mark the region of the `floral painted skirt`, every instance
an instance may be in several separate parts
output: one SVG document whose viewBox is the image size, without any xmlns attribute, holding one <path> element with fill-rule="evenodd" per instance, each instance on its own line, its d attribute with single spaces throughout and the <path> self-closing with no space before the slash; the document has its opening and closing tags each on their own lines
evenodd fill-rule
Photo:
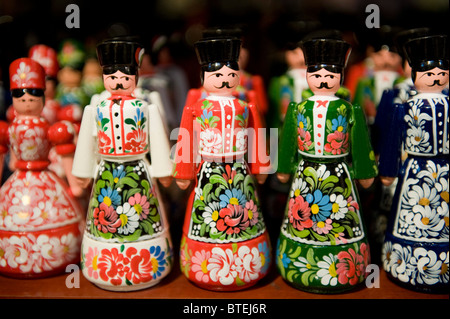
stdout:
<svg viewBox="0 0 450 319">
<path fill-rule="evenodd" d="M 440 158 L 409 157 L 404 164 L 404 173 L 400 176 L 393 202 L 392 209 L 382 253 L 383 267 L 393 281 L 407 288 L 420 291 L 442 293 L 448 292 L 449 273 L 449 159 Z"/>
<path fill-rule="evenodd" d="M 187 207 L 180 252 L 181 269 L 188 279 L 204 289 L 230 291 L 244 289 L 253 285 L 267 274 L 270 263 L 270 242 L 263 218 L 256 190 L 255 182 L 245 162 L 222 163 L 208 162 L 203 162 L 198 173 L 196 186 L 190 197 Z"/>
<path fill-rule="evenodd" d="M 356 189 L 352 180 L 346 163 L 338 161 L 330 162 L 316 162 L 304 159 L 299 164 L 291 187 L 279 238 L 277 245 L 277 266 L 283 278 L 291 285 L 301 290 L 319 293 L 337 293 L 352 289 L 364 281 L 366 274 L 366 268 L 370 261 L 370 253 L 360 209 L 360 205 Z"/>
<path fill-rule="evenodd" d="M 93 185 L 82 246 L 82 260 L 81 265 L 84 276 L 93 283 L 107 290 L 136 290 L 145 288 L 155 285 L 171 271 L 173 252 L 168 226 L 158 200 L 156 189 L 156 183 L 152 183 L 145 161 L 139 160 L 128 162 L 114 162 L 102 160 Z"/>
<path fill-rule="evenodd" d="M 82 234 L 83 216 L 81 208 L 69 193 L 68 186 L 55 174 L 49 170 L 37 171 L 28 171 L 16 170 L 3 185 L 0 190 L 0 274 L 14 277 L 33 278 L 49 276 L 64 272 L 67 265 L 79 263 L 80 246 Z"/>
</svg>

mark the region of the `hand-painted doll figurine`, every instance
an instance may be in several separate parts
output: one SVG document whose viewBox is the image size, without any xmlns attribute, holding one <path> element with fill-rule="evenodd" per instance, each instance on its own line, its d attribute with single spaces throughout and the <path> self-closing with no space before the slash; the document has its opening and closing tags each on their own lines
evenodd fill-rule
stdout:
<svg viewBox="0 0 450 319">
<path fill-rule="evenodd" d="M 362 106 L 367 118 L 369 125 L 373 124 L 383 92 L 387 89 L 391 89 L 397 83 L 403 80 L 401 74 L 401 57 L 397 51 L 394 41 L 394 35 L 398 32 L 398 28 L 386 25 L 372 31 L 365 36 L 370 37 L 371 47 L 370 58 L 373 65 L 370 72 L 365 76 L 360 78 L 357 84 L 353 98 L 353 104 L 357 104 Z"/>
<path fill-rule="evenodd" d="M 266 275 L 270 264 L 270 243 L 261 210 L 253 174 L 260 183 L 264 182 L 270 163 L 262 163 L 260 153 L 265 153 L 265 144 L 258 112 L 255 105 L 248 104 L 236 98 L 232 94 L 239 82 L 239 69 L 238 60 L 241 41 L 235 38 L 200 39 L 195 45 L 197 56 L 201 67 L 203 87 L 209 95 L 204 99 L 199 99 L 202 89 L 192 89 L 189 94 L 182 118 L 176 152 L 176 159 L 174 175 L 180 188 L 186 189 L 194 179 L 194 186 L 187 205 L 180 250 L 181 270 L 189 280 L 205 289 L 221 291 L 231 291 L 244 289 L 253 285 Z M 245 158 L 248 154 L 248 165 Z"/>
<path fill-rule="evenodd" d="M 75 130 L 69 122 L 58 122 L 51 126 L 41 115 L 44 106 L 45 72 L 39 63 L 29 58 L 19 58 L 10 64 L 10 86 L 16 116 L 11 124 L 0 123 L 0 158 L 10 148 L 15 155 L 16 160 L 15 165 L 16 169 L 0 189 L 0 273 L 4 275 L 23 278 L 44 277 L 64 272 L 67 265 L 79 262 L 79 257 L 83 219 L 81 209 L 69 189 L 68 185 L 47 168 L 50 163 L 48 157 L 50 148 L 53 144 L 57 152 L 69 164 L 64 167 L 71 170 L 71 161 L 75 147 L 73 141 Z"/>
<path fill-rule="evenodd" d="M 402 59 L 403 73 L 404 78 L 392 87 L 385 90 L 382 94 L 378 107 L 379 113 L 377 112 L 373 128 L 374 133 L 371 137 L 377 137 L 377 140 L 372 139 L 372 145 L 376 154 L 379 154 L 379 142 L 385 140 L 383 133 L 387 132 L 391 121 L 391 117 L 394 109 L 394 104 L 401 104 L 405 102 L 417 93 L 411 77 L 411 68 L 404 52 L 404 44 L 412 39 L 430 34 L 430 28 L 418 28 L 405 30 L 395 34 L 394 42 Z"/>
<path fill-rule="evenodd" d="M 73 39 L 68 39 L 62 42 L 60 51 L 58 53 L 58 59 L 60 67 L 58 74 L 58 81 L 59 81 L 56 92 L 56 99 L 62 107 L 68 107 L 73 108 L 77 107 L 81 109 L 87 104 L 89 103 L 89 98 L 82 84 L 83 69 L 85 64 L 86 54 L 85 49 L 81 42 Z"/>
<path fill-rule="evenodd" d="M 284 63 L 286 64 L 287 70 L 282 74 L 275 76 L 270 79 L 268 88 L 269 108 L 267 119 L 268 126 L 275 128 L 281 129 L 283 125 L 285 117 L 289 104 L 294 101 L 298 103 L 302 101 L 302 92 L 308 88 L 306 77 L 306 68 L 303 50 L 298 46 L 298 42 L 306 35 L 319 27 L 320 23 L 316 21 L 295 20 L 282 23 L 283 34 L 284 36 L 283 40 L 279 45 L 284 54 Z"/>
<path fill-rule="evenodd" d="M 356 186 L 353 179 L 357 179 L 363 187 L 369 187 L 377 174 L 377 168 L 369 137 L 364 114 L 361 108 L 335 96 L 342 82 L 344 69 L 350 52 L 350 45 L 339 39 L 311 39 L 301 43 L 307 66 L 307 79 L 314 96 L 301 103 L 290 103 L 280 141 L 278 157 L 278 177 L 283 182 L 287 182 L 293 173 L 293 179 L 277 248 L 277 266 L 283 278 L 291 285 L 301 290 L 318 293 L 337 293 L 353 289 L 364 280 L 366 268 L 370 261 L 369 247 Z"/>
<path fill-rule="evenodd" d="M 103 70 L 103 79 L 106 90 L 112 95 L 95 105 L 89 105 L 85 107 L 74 159 L 73 174 L 78 177 L 80 184 L 84 186 L 94 177 L 87 217 L 87 222 L 82 244 L 81 261 L 82 272 L 87 279 L 103 289 L 115 291 L 127 291 L 143 289 L 155 285 L 170 272 L 172 265 L 172 250 L 170 234 L 162 203 L 158 202 L 156 177 L 166 187 L 171 181 L 172 163 L 169 156 L 169 144 L 157 106 L 135 98 L 133 94 L 137 81 L 138 69 L 143 50 L 138 43 L 127 39 L 108 39 L 97 46 L 98 58 Z M 145 158 L 150 151 L 151 166 Z"/>
<path fill-rule="evenodd" d="M 37 44 L 30 48 L 28 57 L 36 61 L 44 68 L 45 74 L 45 104 L 41 116 L 45 118 L 49 124 L 53 124 L 59 120 L 64 120 L 67 118 L 59 118 L 59 112 L 66 114 L 66 112 L 61 110 L 60 104 L 55 100 L 55 96 L 57 83 L 57 76 L 59 69 L 59 65 L 56 51 L 52 48 L 43 44 Z M 59 177 L 64 178 L 65 174 L 65 170 L 62 164 L 61 157 L 57 155 L 53 147 L 50 151 L 49 156 L 51 163 L 48 168 L 57 174 Z M 8 122 L 12 122 L 17 114 L 12 104 L 8 109 L 7 114 Z M 10 157 L 8 165 L 10 170 L 14 172 L 16 159 L 14 153 L 10 153 Z M 78 116 L 81 120 L 81 111 Z"/>
<path fill-rule="evenodd" d="M 37 44 L 30 48 L 28 56 L 39 63 L 44 68 L 46 77 L 45 80 L 45 104 L 42 115 L 51 125 L 57 121 L 57 114 L 60 108 L 59 103 L 55 99 L 57 80 L 57 75 L 59 68 L 56 51 L 52 48 L 43 44 Z M 11 106 L 7 112 L 8 121 L 12 122 L 15 116 L 14 108 Z"/>
<path fill-rule="evenodd" d="M 430 32 L 430 28 L 416 28 L 402 31 L 396 34 L 394 39 L 397 49 L 402 58 L 403 71 L 404 79 L 392 87 L 385 90 L 382 95 L 378 106 L 374 124 L 371 128 L 372 132 L 371 137 L 372 146 L 378 159 L 380 151 L 381 143 L 388 140 L 389 127 L 395 109 L 394 104 L 403 103 L 417 93 L 411 78 L 411 69 L 405 55 L 403 47 L 406 42 L 413 38 L 426 35 Z M 363 194 L 370 198 L 373 196 L 373 202 L 367 204 L 371 209 L 370 214 L 366 219 L 369 226 L 368 233 L 369 240 L 371 244 L 372 262 L 377 264 L 381 264 L 381 251 L 384 241 L 388 218 L 391 208 L 392 202 L 396 187 L 397 180 L 388 186 L 382 184 L 379 178 L 374 182 L 374 186 Z M 403 151 L 402 160 L 406 154 Z M 362 199 L 364 197 L 360 192 Z"/>
<path fill-rule="evenodd" d="M 448 43 L 446 35 L 430 35 L 410 40 L 404 45 L 408 61 L 412 69 L 412 78 L 418 93 L 403 104 L 396 105 L 388 136 L 381 148 L 379 168 L 382 182 L 387 186 L 398 176 L 398 181 L 385 238 L 382 255 L 383 267 L 393 281 L 407 288 L 427 292 L 448 292 L 449 274 L 449 135 L 448 127 L 449 121 L 449 97 L 441 92 L 448 85 L 449 69 Z M 400 159 L 402 144 L 408 156 L 403 163 Z"/>
</svg>

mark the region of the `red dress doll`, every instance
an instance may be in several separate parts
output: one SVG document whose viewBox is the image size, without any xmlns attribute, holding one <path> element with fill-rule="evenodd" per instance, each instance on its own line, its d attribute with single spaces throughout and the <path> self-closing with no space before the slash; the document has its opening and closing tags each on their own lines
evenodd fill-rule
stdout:
<svg viewBox="0 0 450 319">
<path fill-rule="evenodd" d="M 68 167 L 70 167 L 70 157 L 66 156 L 74 152 L 75 146 L 72 141 L 75 133 L 73 126 L 67 122 L 60 122 L 51 126 L 41 115 L 44 104 L 45 78 L 44 69 L 35 61 L 29 58 L 22 58 L 14 61 L 10 66 L 10 84 L 16 116 L 10 125 L 0 122 L 0 160 L 10 147 L 17 160 L 15 164 L 16 170 L 2 186 L 0 192 L 0 274 L 17 277 L 43 277 L 63 272 L 67 265 L 79 262 L 81 210 L 65 183 L 54 173 L 46 168 L 50 163 L 48 156 L 50 148 L 54 145 L 58 154 L 62 155 Z"/>
</svg>

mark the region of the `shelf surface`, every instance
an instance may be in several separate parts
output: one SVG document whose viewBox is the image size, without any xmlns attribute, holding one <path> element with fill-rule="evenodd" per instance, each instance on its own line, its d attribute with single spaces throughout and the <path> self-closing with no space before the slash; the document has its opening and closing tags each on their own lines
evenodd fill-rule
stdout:
<svg viewBox="0 0 450 319">
<path fill-rule="evenodd" d="M 197 287 L 187 280 L 176 265 L 172 272 L 157 285 L 147 289 L 131 292 L 112 292 L 101 289 L 92 284 L 78 271 L 40 279 L 18 279 L 0 276 L 0 298 L 27 298 L 38 299 L 42 298 L 59 299 L 167 299 L 449 299 L 449 294 L 431 294 L 416 292 L 399 286 L 389 280 L 384 271 L 380 271 L 379 288 L 370 288 L 364 287 L 347 293 L 328 295 L 308 293 L 300 291 L 290 286 L 277 273 L 273 268 L 268 276 L 251 288 L 235 292 L 217 292 L 205 290 Z M 66 280 L 70 281 L 69 275 L 75 277 L 79 276 L 79 288 L 67 288 Z"/>
</svg>

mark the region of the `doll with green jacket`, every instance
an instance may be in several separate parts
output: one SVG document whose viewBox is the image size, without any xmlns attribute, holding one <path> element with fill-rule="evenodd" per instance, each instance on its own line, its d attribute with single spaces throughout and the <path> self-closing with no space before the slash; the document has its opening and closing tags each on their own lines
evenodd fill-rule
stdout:
<svg viewBox="0 0 450 319">
<path fill-rule="evenodd" d="M 366 276 L 366 268 L 370 261 L 369 246 L 355 179 L 364 187 L 370 186 L 378 172 L 374 154 L 371 145 L 364 113 L 359 105 L 352 105 L 344 99 L 337 97 L 336 94 L 342 83 L 344 69 L 351 49 L 349 44 L 339 39 L 323 38 L 315 38 L 301 43 L 307 66 L 307 81 L 314 95 L 300 103 L 290 103 L 285 119 L 278 150 L 278 177 L 281 182 L 287 182 L 292 175 L 292 182 L 278 241 L 276 259 L 278 269 L 285 280 L 297 289 L 317 293 L 339 293 L 353 289 L 363 282 Z"/>
</svg>

